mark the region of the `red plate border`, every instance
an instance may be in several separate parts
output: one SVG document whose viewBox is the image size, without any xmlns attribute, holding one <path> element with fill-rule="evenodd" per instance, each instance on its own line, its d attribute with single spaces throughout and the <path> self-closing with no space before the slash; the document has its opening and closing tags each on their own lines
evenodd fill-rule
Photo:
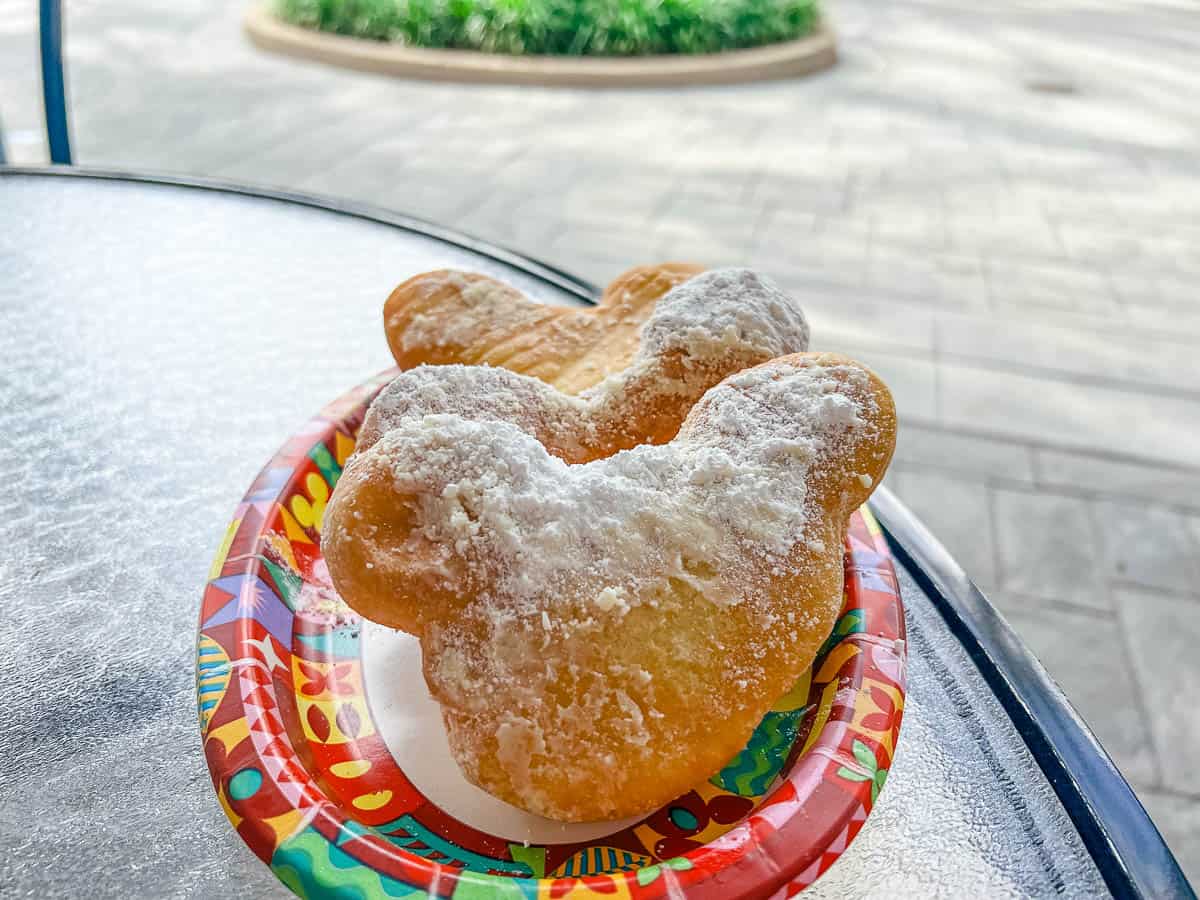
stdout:
<svg viewBox="0 0 1200 900">
<path fill-rule="evenodd" d="M 903 608 L 891 555 L 878 525 L 866 506 L 852 517 L 846 541 L 845 602 L 838 624 L 814 666 L 807 710 L 780 782 L 744 820 L 717 839 L 663 862 L 611 874 L 542 878 L 487 874 L 407 851 L 374 828 L 371 816 L 343 806 L 334 777 L 314 764 L 313 724 L 300 721 L 295 693 L 303 654 L 292 653 L 300 629 L 292 606 L 299 592 L 320 581 L 319 525 L 323 507 L 350 452 L 370 399 L 396 374 L 392 369 L 351 390 L 328 406 L 294 435 L 262 470 L 239 505 L 211 569 L 202 604 L 197 645 L 197 699 L 205 754 L 219 803 L 245 843 L 299 896 L 423 897 L 468 900 L 481 897 L 566 898 L 582 896 L 620 898 L 737 898 L 794 896 L 829 868 L 862 828 L 884 784 L 895 750 L 904 706 L 906 653 Z"/>
</svg>

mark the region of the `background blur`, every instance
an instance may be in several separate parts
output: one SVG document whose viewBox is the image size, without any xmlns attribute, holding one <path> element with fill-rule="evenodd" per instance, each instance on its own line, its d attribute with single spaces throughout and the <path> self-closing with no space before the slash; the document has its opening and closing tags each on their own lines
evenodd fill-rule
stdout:
<svg viewBox="0 0 1200 900">
<path fill-rule="evenodd" d="M 76 164 L 200 174 L 365 200 L 461 229 L 602 282 L 635 263 L 671 258 L 761 267 L 802 298 L 813 325 L 814 347 L 851 353 L 878 369 L 895 391 L 903 422 L 890 485 L 925 520 L 1043 660 L 1135 787 L 1194 882 L 1200 884 L 1200 714 L 1180 709 L 1200 696 L 1200 7 L 1192 2 L 1041 2 L 984 4 L 971 0 L 835 0 L 823 7 L 838 34 L 841 62 L 825 73 L 796 81 L 682 90 L 583 90 L 446 85 L 361 74 L 262 53 L 242 36 L 243 0 L 67 0 L 66 53 Z M 36 3 L 0 0 L 0 116 L 10 163 L 37 164 L 46 160 L 38 75 Z"/>
</svg>

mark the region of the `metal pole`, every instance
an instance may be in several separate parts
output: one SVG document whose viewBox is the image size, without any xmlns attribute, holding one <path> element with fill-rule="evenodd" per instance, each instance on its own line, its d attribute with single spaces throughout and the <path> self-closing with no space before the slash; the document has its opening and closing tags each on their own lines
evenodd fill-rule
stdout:
<svg viewBox="0 0 1200 900">
<path fill-rule="evenodd" d="M 71 156 L 62 50 L 62 24 L 61 5 L 59 0 L 40 0 L 39 5 L 41 63 L 45 117 L 51 162 L 58 164 L 71 165 Z"/>
</svg>

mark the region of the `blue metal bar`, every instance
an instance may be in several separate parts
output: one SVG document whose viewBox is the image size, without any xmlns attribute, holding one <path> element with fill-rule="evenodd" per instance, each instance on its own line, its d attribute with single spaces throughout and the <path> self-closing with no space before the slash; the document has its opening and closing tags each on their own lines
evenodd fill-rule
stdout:
<svg viewBox="0 0 1200 900">
<path fill-rule="evenodd" d="M 61 5 L 59 0 L 39 0 L 40 48 L 45 117 L 51 162 L 58 164 L 70 165 L 72 161 L 70 145 L 62 48 L 62 24 Z"/>
</svg>

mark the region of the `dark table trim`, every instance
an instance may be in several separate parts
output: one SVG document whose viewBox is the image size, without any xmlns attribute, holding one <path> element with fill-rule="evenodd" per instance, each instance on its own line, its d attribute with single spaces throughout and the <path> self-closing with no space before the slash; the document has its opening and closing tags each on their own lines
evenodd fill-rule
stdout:
<svg viewBox="0 0 1200 900">
<path fill-rule="evenodd" d="M 535 260 L 525 255 L 429 222 L 370 204 L 283 189 L 256 186 L 203 177 L 72 167 L 22 167 L 0 166 L 0 176 L 38 176 L 119 181 L 181 187 L 267 199 L 299 205 L 386 225 L 441 241 L 488 257 L 550 284 L 587 303 L 594 303 L 598 295 L 597 287 L 552 265 Z"/>
<path fill-rule="evenodd" d="M 879 489 L 870 502 L 895 555 L 926 594 L 981 673 L 1016 727 L 1074 824 L 1113 896 L 1120 898 L 1146 898 L 1150 900 L 1197 900 L 1181 869 L 1139 800 L 1089 729 L 1043 667 L 945 549 L 888 490 Z"/>
</svg>

